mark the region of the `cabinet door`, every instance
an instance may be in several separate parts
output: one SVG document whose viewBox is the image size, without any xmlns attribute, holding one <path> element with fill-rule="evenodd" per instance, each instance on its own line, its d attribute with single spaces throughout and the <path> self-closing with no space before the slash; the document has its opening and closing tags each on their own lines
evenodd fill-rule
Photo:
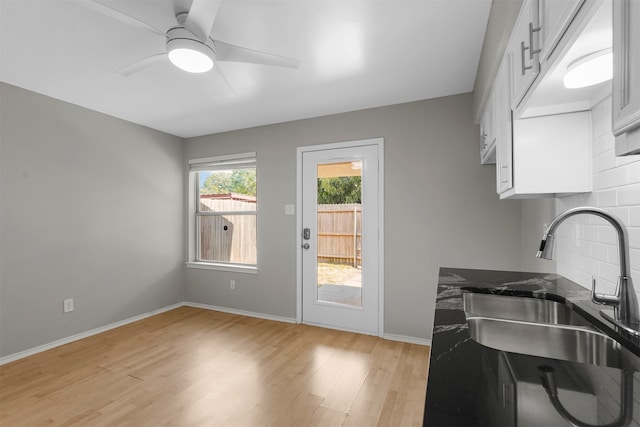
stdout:
<svg viewBox="0 0 640 427">
<path fill-rule="evenodd" d="M 505 427 L 517 425 L 517 408 L 516 404 L 517 400 L 517 385 L 507 358 L 508 356 L 503 352 L 499 352 L 498 357 L 498 390 L 499 402 L 497 410 L 498 420 L 498 424 Z"/>
<path fill-rule="evenodd" d="M 494 86 L 494 94 L 496 146 L 496 177 L 497 191 L 499 194 L 511 189 L 513 185 L 512 154 L 512 114 L 510 102 L 510 86 L 509 65 L 506 56 L 498 70 Z"/>
<path fill-rule="evenodd" d="M 579 10 L 585 2 L 585 0 L 540 0 L 540 12 L 541 43 L 542 55 L 545 59 L 549 58 L 567 28 Z"/>
<path fill-rule="evenodd" d="M 615 0 L 613 4 L 613 44 L 614 64 L 613 87 L 613 132 L 616 137 L 616 155 L 635 154 L 640 153 L 640 0 Z"/>
<path fill-rule="evenodd" d="M 481 163 L 484 164 L 494 163 L 492 157 L 488 155 L 494 147 L 496 138 L 495 133 L 495 116 L 494 93 L 492 90 L 484 109 L 480 126 L 480 141 Z"/>
<path fill-rule="evenodd" d="M 508 48 L 508 56 L 510 57 L 511 65 L 512 96 L 511 103 L 512 109 L 516 109 L 540 72 L 539 51 L 540 53 L 539 35 L 538 0 L 524 0 L 520 14 L 514 27 Z"/>
<path fill-rule="evenodd" d="M 513 120 L 513 155 L 514 193 L 508 197 L 519 197 L 537 195 L 591 192 L 591 115 L 589 111 L 583 111 Z"/>
</svg>

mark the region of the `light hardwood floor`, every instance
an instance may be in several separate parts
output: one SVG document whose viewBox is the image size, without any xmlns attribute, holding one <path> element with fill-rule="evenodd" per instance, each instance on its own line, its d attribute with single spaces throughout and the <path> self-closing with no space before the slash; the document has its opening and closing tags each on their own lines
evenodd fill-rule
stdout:
<svg viewBox="0 0 640 427">
<path fill-rule="evenodd" d="M 289 324 L 188 307 L 182 307 L 107 332 L 47 351 L 0 367 L 0 423 L 3 427 L 16 426 L 293 426 L 422 426 L 429 352 L 429 347 L 385 340 L 380 338 L 302 325 Z"/>
</svg>

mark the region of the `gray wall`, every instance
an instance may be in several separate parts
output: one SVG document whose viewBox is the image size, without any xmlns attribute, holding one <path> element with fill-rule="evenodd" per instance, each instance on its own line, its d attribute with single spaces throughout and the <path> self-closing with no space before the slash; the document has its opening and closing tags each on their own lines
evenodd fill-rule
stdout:
<svg viewBox="0 0 640 427">
<path fill-rule="evenodd" d="M 0 178 L 0 356 L 5 356 L 183 301 L 188 301 L 294 319 L 296 311 L 296 217 L 284 215 L 284 204 L 296 203 L 296 147 L 377 137 L 385 137 L 385 252 L 385 333 L 430 339 L 438 268 L 442 266 L 509 269 L 520 269 L 520 202 L 499 202 L 494 190 L 495 168 L 478 164 L 477 127 L 473 125 L 471 94 L 467 94 L 207 136 L 187 141 L 4 84 L 1 89 Z M 257 150 L 259 166 L 259 236 L 260 272 L 255 275 L 183 268 L 185 248 L 184 202 L 185 150 L 187 159 Z M 62 299 L 75 298 L 76 310 L 68 314 L 62 314 Z M 236 279 L 237 289 L 230 292 L 227 280 Z"/>
<path fill-rule="evenodd" d="M 284 204 L 296 202 L 296 147 L 317 144 L 383 137 L 385 144 L 385 333 L 420 338 L 431 338 L 438 268 L 442 266 L 475 268 L 520 269 L 520 201 L 499 201 L 495 191 L 495 166 L 480 166 L 477 138 L 477 127 L 473 125 L 471 94 L 460 95 L 194 138 L 186 141 L 186 159 L 255 151 L 258 157 L 259 249 L 259 275 L 188 269 L 185 282 L 186 300 L 199 303 L 284 317 L 296 318 L 296 217 L 284 215 Z M 237 290 L 229 290 L 229 279 L 237 280 Z"/>
<path fill-rule="evenodd" d="M 522 4 L 522 0 L 493 0 L 477 71 L 474 86 L 474 92 L 473 109 L 476 122 L 479 120 L 479 114 L 485 103 L 504 53 L 509 38 Z"/>
<path fill-rule="evenodd" d="M 5 356 L 182 301 L 183 256 L 183 145 L 181 139 L 8 85 L 0 83 L 0 179 L 1 220 L 0 268 L 0 356 Z M 67 314 L 62 313 L 63 298 L 75 298 L 75 311 Z"/>
</svg>

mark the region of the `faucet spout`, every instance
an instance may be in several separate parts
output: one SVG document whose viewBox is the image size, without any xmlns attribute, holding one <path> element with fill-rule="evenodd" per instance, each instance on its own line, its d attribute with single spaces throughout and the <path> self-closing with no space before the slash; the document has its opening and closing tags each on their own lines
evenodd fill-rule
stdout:
<svg viewBox="0 0 640 427">
<path fill-rule="evenodd" d="M 612 225 L 616 231 L 618 239 L 620 273 L 618 277 L 616 295 L 599 294 L 595 292 L 595 279 L 592 286 L 592 299 L 594 303 L 609 305 L 614 307 L 614 317 L 604 314 L 602 315 L 629 332 L 640 336 L 640 318 L 637 298 L 630 274 L 628 238 L 626 228 L 617 217 L 601 209 L 593 207 L 579 207 L 567 211 L 557 216 L 548 227 L 543 236 L 539 250 L 535 256 L 551 260 L 555 231 L 561 223 L 573 216 L 581 214 L 589 214 L 602 218 Z"/>
</svg>

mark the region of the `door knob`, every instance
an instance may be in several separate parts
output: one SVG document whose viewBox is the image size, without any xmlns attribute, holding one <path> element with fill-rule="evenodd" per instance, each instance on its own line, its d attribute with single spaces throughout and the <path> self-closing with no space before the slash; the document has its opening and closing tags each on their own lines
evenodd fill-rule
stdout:
<svg viewBox="0 0 640 427">
<path fill-rule="evenodd" d="M 309 243 L 304 243 L 302 246 L 303 249 L 308 250 L 310 247 Z"/>
</svg>

